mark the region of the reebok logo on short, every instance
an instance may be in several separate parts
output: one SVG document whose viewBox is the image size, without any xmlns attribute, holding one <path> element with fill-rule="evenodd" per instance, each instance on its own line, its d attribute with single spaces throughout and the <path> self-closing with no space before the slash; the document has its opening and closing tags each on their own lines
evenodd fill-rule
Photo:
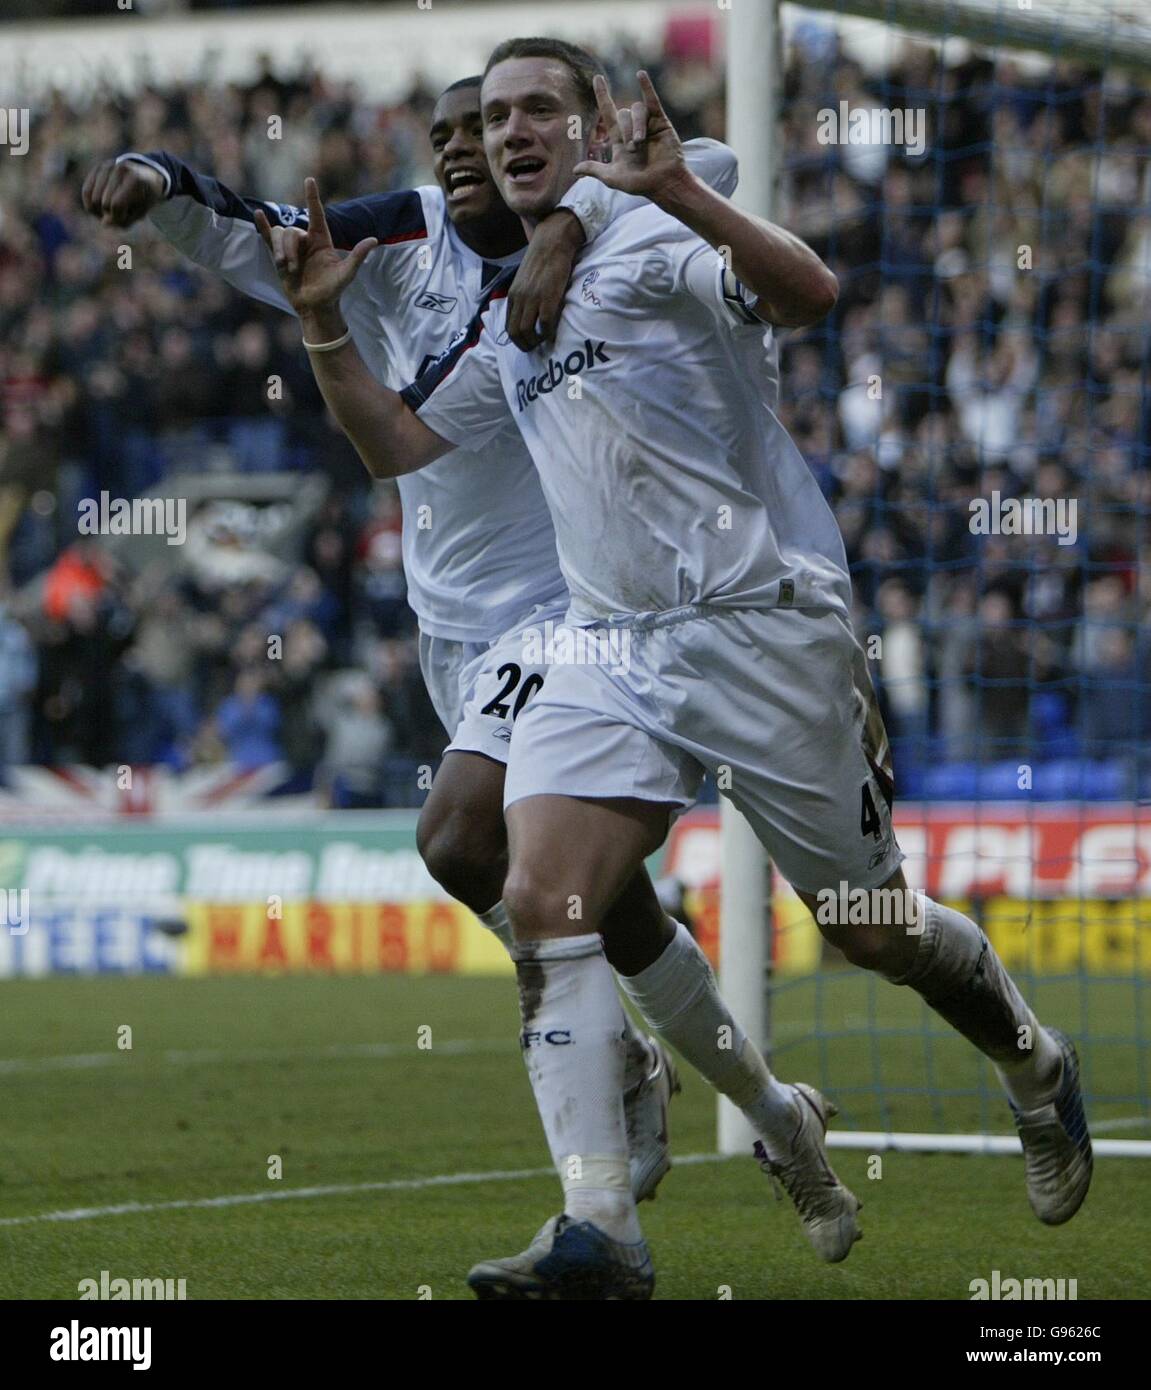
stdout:
<svg viewBox="0 0 1151 1390">
<path fill-rule="evenodd" d="M 516 396 L 518 409 L 522 411 L 540 395 L 550 393 L 566 379 L 589 370 L 599 363 L 608 363 L 612 360 L 606 353 L 604 340 L 594 344 L 590 339 L 585 339 L 583 346 L 569 353 L 562 359 L 556 357 L 549 360 L 546 371 L 535 377 L 516 380 Z"/>
</svg>

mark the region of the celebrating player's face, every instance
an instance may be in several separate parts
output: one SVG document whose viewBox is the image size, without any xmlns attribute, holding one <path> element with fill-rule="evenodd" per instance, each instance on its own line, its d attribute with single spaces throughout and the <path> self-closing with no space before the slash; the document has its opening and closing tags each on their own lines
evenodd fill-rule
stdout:
<svg viewBox="0 0 1151 1390">
<path fill-rule="evenodd" d="M 500 200 L 491 176 L 484 150 L 480 109 L 480 88 L 476 84 L 445 92 L 436 103 L 430 133 L 433 152 L 434 175 L 444 195 L 449 217 L 456 224 L 483 218 L 500 206 Z"/>
<path fill-rule="evenodd" d="M 494 66 L 485 77 L 482 90 L 484 144 L 494 179 L 508 207 L 532 221 L 550 213 L 574 181 L 573 167 L 586 157 L 593 121 L 581 108 L 570 71 L 564 63 L 550 58 L 511 58 Z M 579 117 L 578 125 L 573 125 L 572 117 Z"/>
</svg>

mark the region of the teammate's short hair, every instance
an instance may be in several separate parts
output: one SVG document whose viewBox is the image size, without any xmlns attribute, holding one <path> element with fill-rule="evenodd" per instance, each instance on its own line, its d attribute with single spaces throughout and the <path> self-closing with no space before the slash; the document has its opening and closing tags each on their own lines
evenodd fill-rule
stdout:
<svg viewBox="0 0 1151 1390">
<path fill-rule="evenodd" d="M 602 64 L 588 51 L 562 40 L 542 37 L 511 38 L 499 44 L 492 52 L 485 67 L 484 76 L 496 65 L 509 59 L 538 57 L 552 59 L 563 63 L 569 70 L 576 93 L 585 114 L 594 116 L 597 106 L 593 83 L 594 76 L 605 74 Z"/>
<path fill-rule="evenodd" d="M 470 87 L 480 87 L 482 84 L 483 76 L 478 74 L 460 79 L 454 82 L 444 89 L 440 94 L 441 97 L 457 90 Z"/>
</svg>

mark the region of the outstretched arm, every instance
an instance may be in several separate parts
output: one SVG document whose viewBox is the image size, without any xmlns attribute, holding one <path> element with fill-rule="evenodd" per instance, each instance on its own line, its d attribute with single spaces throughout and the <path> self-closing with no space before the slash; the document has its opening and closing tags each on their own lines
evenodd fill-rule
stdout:
<svg viewBox="0 0 1151 1390">
<path fill-rule="evenodd" d="M 351 337 L 339 307 L 340 297 L 352 282 L 365 258 L 377 247 L 375 238 L 364 238 L 345 256 L 334 248 L 315 180 L 309 178 L 305 185 L 309 224 L 306 232 L 296 228 L 272 227 L 261 209 L 255 213 L 256 226 L 270 253 L 287 299 L 300 320 L 314 376 L 331 411 L 374 478 L 388 478 L 419 469 L 453 447 L 419 420 L 398 394 L 381 384 L 369 371 Z"/>
<path fill-rule="evenodd" d="M 597 101 L 611 140 L 611 163 L 583 162 L 573 172 L 595 178 L 626 193 L 647 197 L 727 256 L 733 273 L 757 298 L 754 311 L 763 321 L 784 327 L 803 327 L 821 320 L 835 306 L 839 289 L 834 275 L 805 243 L 783 228 L 738 209 L 691 172 L 683 157 L 683 148 L 646 72 L 637 74 L 644 102 L 618 111 L 605 78 L 595 77 Z"/>
<path fill-rule="evenodd" d="M 162 149 L 145 154 L 131 153 L 95 164 L 84 180 L 81 196 L 84 209 L 110 226 L 126 227 L 147 216 L 164 237 L 196 264 L 219 275 L 245 295 L 288 312 L 292 310 L 256 227 L 255 212 L 262 211 L 273 228 L 307 227 L 307 211 L 301 207 L 243 196 Z M 324 208 L 335 248 L 347 251 L 368 235 L 385 244 L 420 241 L 425 231 L 423 207 L 419 191 L 409 190 L 358 198 Z M 384 267 L 395 273 L 373 276 L 372 295 L 402 293 L 404 262 L 388 257 Z"/>
</svg>

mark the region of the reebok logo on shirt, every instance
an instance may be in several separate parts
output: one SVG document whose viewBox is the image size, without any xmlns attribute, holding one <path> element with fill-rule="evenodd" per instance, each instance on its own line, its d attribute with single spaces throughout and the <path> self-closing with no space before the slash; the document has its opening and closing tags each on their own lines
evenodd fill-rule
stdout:
<svg viewBox="0 0 1151 1390">
<path fill-rule="evenodd" d="M 416 307 L 429 310 L 443 314 L 450 314 L 457 304 L 457 298 L 429 291 L 423 291 L 414 300 Z"/>
<path fill-rule="evenodd" d="M 567 378 L 581 374 L 595 366 L 598 362 L 607 363 L 612 360 L 605 351 L 605 341 L 595 343 L 586 338 L 583 346 L 561 359 L 557 357 L 549 359 L 546 371 L 535 377 L 516 380 L 516 393 L 517 407 L 521 412 L 541 395 L 551 392 Z"/>
</svg>

